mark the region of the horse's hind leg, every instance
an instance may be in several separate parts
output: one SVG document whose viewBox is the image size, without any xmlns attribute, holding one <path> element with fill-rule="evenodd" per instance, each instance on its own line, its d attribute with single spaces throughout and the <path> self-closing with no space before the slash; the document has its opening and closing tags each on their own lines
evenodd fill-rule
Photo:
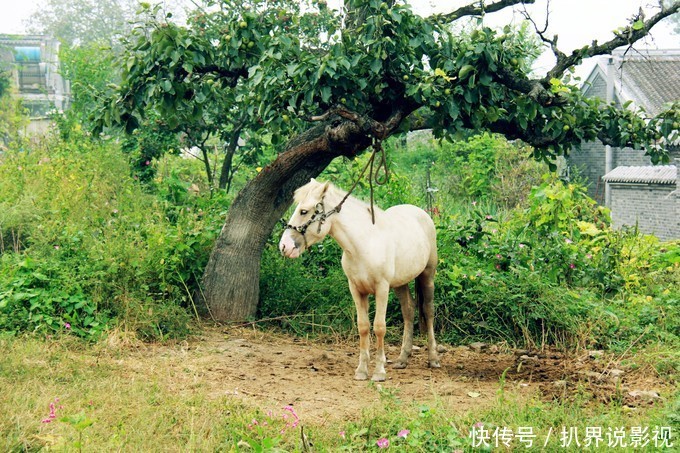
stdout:
<svg viewBox="0 0 680 453">
<path fill-rule="evenodd" d="M 413 342 L 414 317 L 415 305 L 411 296 L 408 284 L 403 286 L 395 288 L 394 290 L 397 297 L 400 302 L 404 325 L 403 340 L 400 356 L 394 364 L 393 367 L 399 369 L 405 369 L 412 350 Z"/>
<path fill-rule="evenodd" d="M 428 356 L 429 366 L 433 368 L 440 368 L 439 356 L 437 350 L 437 346 L 434 333 L 434 275 L 435 271 L 433 266 L 432 268 L 426 268 L 417 279 L 417 287 L 420 292 L 419 296 L 422 297 L 422 309 L 425 316 L 427 335 L 428 333 Z"/>
</svg>

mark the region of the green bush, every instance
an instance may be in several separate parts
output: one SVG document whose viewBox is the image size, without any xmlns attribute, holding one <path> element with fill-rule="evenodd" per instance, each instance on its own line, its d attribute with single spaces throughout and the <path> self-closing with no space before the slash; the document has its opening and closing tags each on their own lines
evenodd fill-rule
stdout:
<svg viewBox="0 0 680 453">
<path fill-rule="evenodd" d="M 160 198 L 149 193 L 130 174 L 127 160 L 115 145 L 92 141 L 86 137 L 72 134 L 67 142 L 53 138 L 26 151 L 4 153 L 0 160 L 0 289 L 0 329 L 15 331 L 68 331 L 84 337 L 96 337 L 114 321 L 148 339 L 180 336 L 186 334 L 193 309 L 192 299 L 225 210 L 226 199 L 218 197 L 208 198 L 192 192 L 175 181 L 158 179 Z M 183 192 L 182 200 L 174 199 L 167 194 Z"/>
<path fill-rule="evenodd" d="M 644 236 L 635 231 L 615 231 L 610 228 L 607 210 L 596 205 L 578 185 L 562 183 L 558 180 L 548 180 L 531 190 L 525 210 L 515 209 L 505 214 L 502 222 L 488 205 L 480 203 L 467 210 L 459 210 L 456 216 L 444 217 L 440 223 L 439 243 L 442 260 L 437 285 L 437 301 L 440 315 L 439 328 L 446 337 L 456 342 L 468 337 L 505 341 L 532 346 L 546 343 L 584 347 L 663 341 L 671 345 L 678 340 L 678 284 L 677 244 L 664 246 L 651 236 Z"/>
</svg>

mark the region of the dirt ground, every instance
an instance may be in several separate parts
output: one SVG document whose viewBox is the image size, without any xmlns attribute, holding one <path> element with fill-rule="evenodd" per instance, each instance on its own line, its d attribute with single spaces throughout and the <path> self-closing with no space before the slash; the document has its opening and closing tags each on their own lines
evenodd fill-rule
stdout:
<svg viewBox="0 0 680 453">
<path fill-rule="evenodd" d="M 427 369 L 427 351 L 425 347 L 415 349 L 407 369 L 388 369 L 387 382 L 376 384 L 352 379 L 358 358 L 358 344 L 314 342 L 247 328 L 213 328 L 206 330 L 200 338 L 174 345 L 143 346 L 119 359 L 119 364 L 128 370 L 132 378 L 142 379 L 151 372 L 161 375 L 163 382 L 177 392 L 190 394 L 196 387 L 207 388 L 215 397 L 225 395 L 265 411 L 292 405 L 300 416 L 309 422 L 318 423 L 339 419 L 348 420 L 359 417 L 363 409 L 379 403 L 382 389 L 406 402 L 415 401 L 422 403 L 436 401 L 459 412 L 476 411 L 494 403 L 505 371 L 504 391 L 520 400 L 572 398 L 578 392 L 586 392 L 596 401 L 607 402 L 617 399 L 623 404 L 633 406 L 652 404 L 669 391 L 668 385 L 648 372 L 624 369 L 615 356 L 608 356 L 597 351 L 568 354 L 552 351 L 543 352 L 506 350 L 493 345 L 445 346 L 440 369 Z M 386 350 L 388 361 L 398 356 L 400 346 L 392 343 Z"/>
</svg>

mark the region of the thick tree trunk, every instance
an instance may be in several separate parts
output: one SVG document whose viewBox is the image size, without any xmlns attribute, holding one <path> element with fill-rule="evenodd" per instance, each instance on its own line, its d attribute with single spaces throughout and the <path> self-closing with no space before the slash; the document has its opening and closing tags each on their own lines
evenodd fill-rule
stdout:
<svg viewBox="0 0 680 453">
<path fill-rule="evenodd" d="M 275 224 L 291 203 L 294 190 L 316 176 L 336 157 L 343 155 L 352 156 L 369 147 L 370 141 L 352 122 L 344 122 L 334 127 L 324 124 L 316 126 L 290 141 L 287 148 L 273 163 L 266 167 L 240 191 L 230 208 L 228 216 L 211 255 L 203 276 L 204 301 L 214 319 L 224 322 L 245 320 L 253 317 L 256 313 L 259 297 L 259 283 L 260 261 L 264 246 Z"/>
</svg>

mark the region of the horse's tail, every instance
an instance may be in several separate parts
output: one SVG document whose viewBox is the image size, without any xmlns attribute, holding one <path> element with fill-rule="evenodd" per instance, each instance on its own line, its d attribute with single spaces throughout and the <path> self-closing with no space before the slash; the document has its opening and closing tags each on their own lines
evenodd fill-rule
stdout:
<svg viewBox="0 0 680 453">
<path fill-rule="evenodd" d="M 418 321 L 419 329 L 420 333 L 424 335 L 427 334 L 427 326 L 424 309 L 424 297 L 421 283 L 419 278 L 415 278 L 415 288 L 416 304 L 418 308 Z"/>
</svg>

